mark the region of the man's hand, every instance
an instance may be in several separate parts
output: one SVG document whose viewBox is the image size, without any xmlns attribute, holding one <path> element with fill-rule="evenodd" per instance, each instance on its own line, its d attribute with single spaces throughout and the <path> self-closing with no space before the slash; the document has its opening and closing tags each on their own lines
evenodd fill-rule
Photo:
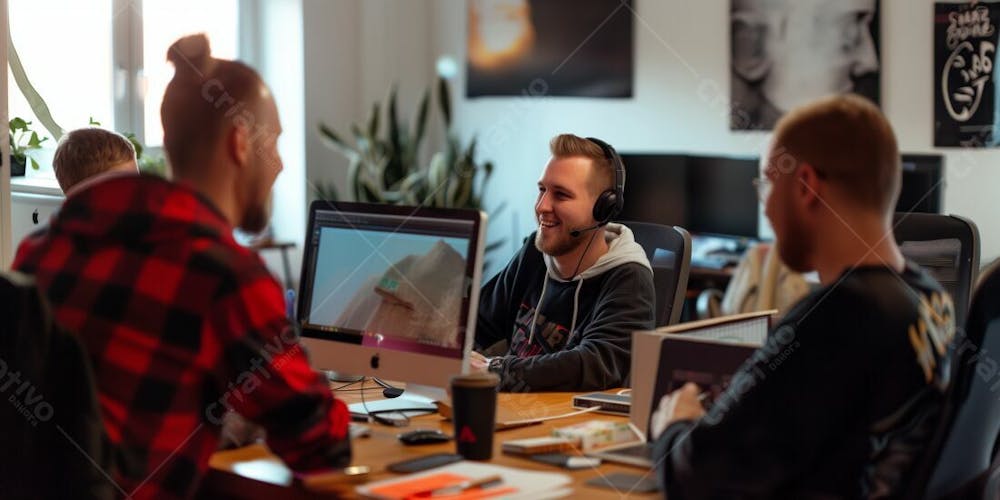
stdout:
<svg viewBox="0 0 1000 500">
<path fill-rule="evenodd" d="M 670 424 L 679 420 L 695 420 L 704 416 L 705 411 L 700 401 L 700 388 L 695 384 L 689 382 L 679 389 L 668 395 L 663 396 L 658 407 L 651 420 L 650 433 L 653 439 L 657 439 Z"/>
<path fill-rule="evenodd" d="M 472 373 L 484 373 L 488 372 L 489 363 L 490 359 L 475 351 L 471 351 L 470 356 L 470 368 Z"/>
</svg>

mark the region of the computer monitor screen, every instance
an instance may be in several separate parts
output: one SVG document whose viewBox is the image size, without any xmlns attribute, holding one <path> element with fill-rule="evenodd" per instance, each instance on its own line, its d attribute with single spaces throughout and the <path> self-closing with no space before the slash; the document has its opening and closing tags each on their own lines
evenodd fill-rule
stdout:
<svg viewBox="0 0 1000 500">
<path fill-rule="evenodd" d="M 896 207 L 896 212 L 941 213 L 942 207 L 944 158 L 940 155 L 928 155 L 902 154 L 902 184 L 899 198 Z"/>
<path fill-rule="evenodd" d="M 617 216 L 621 220 L 658 223 L 665 225 L 677 225 L 687 228 L 688 214 L 686 187 L 687 183 L 687 157 L 682 155 L 630 154 L 621 154 L 626 174 L 623 211 Z"/>
<path fill-rule="evenodd" d="M 464 361 L 473 340 L 482 263 L 485 216 L 476 210 L 416 208 L 373 204 L 314 202 L 310 208 L 309 227 L 305 245 L 297 317 L 302 329 L 303 341 L 312 352 L 313 364 L 322 368 L 444 388 L 450 376 L 464 371 Z"/>
<path fill-rule="evenodd" d="M 757 159 L 663 154 L 623 154 L 622 158 L 626 168 L 625 203 L 619 219 L 681 226 L 693 233 L 754 238 L 758 236 L 758 201 L 751 181 L 759 175 Z"/>
<path fill-rule="evenodd" d="M 752 181 L 758 176 L 759 164 L 758 159 L 705 156 L 690 156 L 688 163 L 688 179 L 687 190 L 689 226 L 683 226 L 693 233 L 758 238 L 758 219 L 759 201 Z"/>
</svg>

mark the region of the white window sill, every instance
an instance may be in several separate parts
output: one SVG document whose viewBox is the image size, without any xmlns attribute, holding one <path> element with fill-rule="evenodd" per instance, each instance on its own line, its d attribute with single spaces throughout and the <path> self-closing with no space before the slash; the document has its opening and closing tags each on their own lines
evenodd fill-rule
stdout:
<svg viewBox="0 0 1000 500">
<path fill-rule="evenodd" d="M 59 186 L 57 181 L 53 178 L 41 176 L 35 177 L 26 176 L 22 177 L 11 177 L 11 191 L 17 193 L 25 193 L 63 197 L 63 193 Z"/>
</svg>

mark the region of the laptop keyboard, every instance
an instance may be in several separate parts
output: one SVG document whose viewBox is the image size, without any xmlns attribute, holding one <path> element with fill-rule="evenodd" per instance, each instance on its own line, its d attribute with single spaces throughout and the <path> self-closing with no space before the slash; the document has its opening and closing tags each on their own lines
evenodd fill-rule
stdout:
<svg viewBox="0 0 1000 500">
<path fill-rule="evenodd" d="M 644 458 L 652 460 L 653 456 L 653 445 L 648 443 L 643 443 L 614 450 L 614 454 L 624 456 L 639 458 Z"/>
</svg>

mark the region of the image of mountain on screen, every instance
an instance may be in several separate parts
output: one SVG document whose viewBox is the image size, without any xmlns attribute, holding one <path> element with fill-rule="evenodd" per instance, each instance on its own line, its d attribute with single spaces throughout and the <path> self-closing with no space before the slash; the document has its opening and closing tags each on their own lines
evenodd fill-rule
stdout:
<svg viewBox="0 0 1000 500">
<path fill-rule="evenodd" d="M 413 340 L 443 347 L 460 348 L 458 336 L 459 314 L 462 299 L 466 261 L 451 245 L 439 240 L 424 254 L 411 254 L 394 263 L 380 275 L 372 276 L 355 295 L 337 323 L 351 329 L 377 333 L 390 337 Z"/>
</svg>

